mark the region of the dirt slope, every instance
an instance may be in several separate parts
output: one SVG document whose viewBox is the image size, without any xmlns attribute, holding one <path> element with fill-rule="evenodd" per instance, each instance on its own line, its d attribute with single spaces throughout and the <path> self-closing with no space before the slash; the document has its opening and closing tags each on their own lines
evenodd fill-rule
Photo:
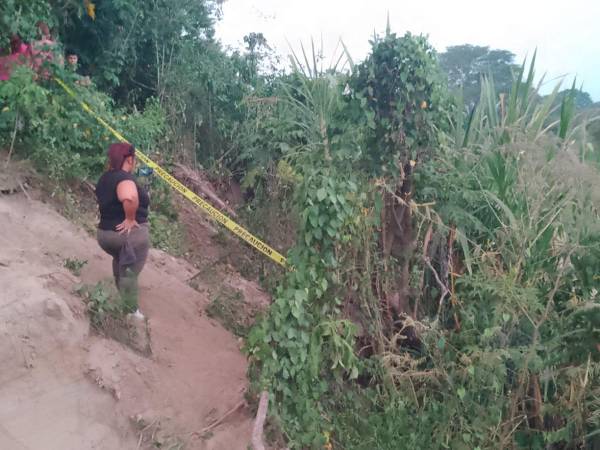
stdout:
<svg viewBox="0 0 600 450">
<path fill-rule="evenodd" d="M 27 199 L 22 193 L 0 197 L 0 449 L 22 450 L 105 450 L 155 448 L 153 442 L 170 449 L 246 449 L 250 438 L 251 418 L 243 403 L 246 363 L 236 338 L 204 314 L 208 298 L 185 284 L 193 272 L 186 263 L 154 250 L 141 277 L 141 308 L 149 320 L 152 356 L 144 357 L 124 345 L 91 332 L 81 299 L 71 293 L 76 283 L 93 283 L 110 278 L 110 261 L 92 238 L 43 203 Z M 63 267 L 66 257 L 88 261 L 79 280 Z M 237 405 L 242 405 L 220 425 L 201 436 L 201 431 Z M 246 295 L 265 296 L 255 286 Z"/>
</svg>

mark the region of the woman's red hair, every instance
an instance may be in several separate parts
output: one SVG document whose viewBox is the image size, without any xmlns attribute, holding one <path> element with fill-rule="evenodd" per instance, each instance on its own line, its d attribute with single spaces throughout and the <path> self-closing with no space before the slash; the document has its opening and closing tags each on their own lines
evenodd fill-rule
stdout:
<svg viewBox="0 0 600 450">
<path fill-rule="evenodd" d="M 135 148 L 132 144 L 128 143 L 114 143 L 109 146 L 108 153 L 109 170 L 119 170 L 121 169 L 126 158 L 130 156 L 135 156 Z"/>
</svg>

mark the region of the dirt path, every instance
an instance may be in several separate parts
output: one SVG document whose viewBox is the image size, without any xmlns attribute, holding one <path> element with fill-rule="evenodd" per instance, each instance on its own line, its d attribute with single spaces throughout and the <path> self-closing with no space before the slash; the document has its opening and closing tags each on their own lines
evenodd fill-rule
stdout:
<svg viewBox="0 0 600 450">
<path fill-rule="evenodd" d="M 193 273 L 186 263 L 154 250 L 141 277 L 141 308 L 149 320 L 152 356 L 148 358 L 113 340 L 101 338 L 90 331 L 82 300 L 71 293 L 76 283 L 93 283 L 110 278 L 110 261 L 92 238 L 43 203 L 16 195 L 0 196 L 0 369 L 0 449 L 22 450 L 109 450 L 146 448 L 181 449 L 246 449 L 250 439 L 251 419 L 244 405 L 203 437 L 197 433 L 242 402 L 246 384 L 246 363 L 236 338 L 204 314 L 208 299 L 185 283 Z M 66 258 L 87 260 L 79 280 L 63 267 Z M 261 295 L 254 285 L 251 295 Z"/>
</svg>

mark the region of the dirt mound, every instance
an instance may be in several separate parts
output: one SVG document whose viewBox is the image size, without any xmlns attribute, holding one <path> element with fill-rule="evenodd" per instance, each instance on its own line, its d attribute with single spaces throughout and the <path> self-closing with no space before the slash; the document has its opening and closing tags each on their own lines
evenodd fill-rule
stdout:
<svg viewBox="0 0 600 450">
<path fill-rule="evenodd" d="M 153 355 L 145 357 L 127 346 L 91 332 L 83 303 L 73 292 L 78 283 L 93 284 L 110 277 L 110 261 L 93 239 L 40 201 L 29 200 L 22 193 L 0 197 L 0 328 L 0 449 L 61 450 L 162 448 L 177 449 L 246 449 L 250 439 L 251 419 L 244 403 L 246 362 L 237 339 L 204 313 L 209 300 L 205 294 L 189 287 L 187 282 L 195 273 L 187 263 L 154 250 L 140 278 L 140 307 L 147 317 Z M 229 274 L 226 283 L 244 290 L 246 296 L 265 296 L 256 287 Z M 66 259 L 86 261 L 77 278 L 64 267 Z M 227 419 L 211 429 L 213 423 L 227 414 Z M 203 284 L 197 276 L 194 282 Z"/>
</svg>

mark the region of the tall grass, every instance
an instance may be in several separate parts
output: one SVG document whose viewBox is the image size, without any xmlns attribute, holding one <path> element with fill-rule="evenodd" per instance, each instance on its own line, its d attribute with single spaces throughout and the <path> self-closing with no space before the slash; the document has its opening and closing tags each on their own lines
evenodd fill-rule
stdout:
<svg viewBox="0 0 600 450">
<path fill-rule="evenodd" d="M 556 105 L 562 82 L 558 82 L 549 95 L 541 98 L 539 91 L 544 82 L 543 76 L 534 87 L 536 52 L 528 66 L 525 60 L 515 75 L 509 94 L 497 92 L 491 75 L 482 77 L 480 99 L 471 111 L 465 111 L 462 100 L 458 97 L 456 113 L 451 120 L 454 131 L 453 136 L 455 147 L 459 148 L 489 140 L 499 144 L 506 143 L 525 133 L 531 141 L 536 141 L 550 134 L 556 134 L 564 140 L 577 129 L 573 126 L 576 115 L 575 100 L 577 91 L 575 79 L 568 94 L 564 96 L 560 106 Z M 553 119 L 558 108 L 559 120 Z"/>
<path fill-rule="evenodd" d="M 457 314 L 460 332 L 453 336 L 441 332 L 450 342 L 458 360 L 450 359 L 431 348 L 428 353 L 434 362 L 430 370 L 444 374 L 442 384 L 459 386 L 461 402 L 452 406 L 452 392 L 447 392 L 446 406 L 468 411 L 470 401 L 486 404 L 485 413 L 495 417 L 496 423 L 472 420 L 463 421 L 462 426 L 486 435 L 480 442 L 481 448 L 591 448 L 598 443 L 600 384 L 600 304 L 598 296 L 600 279 L 592 275 L 600 265 L 600 191 L 596 186 L 599 173 L 581 157 L 580 147 L 587 145 L 581 132 L 585 127 L 574 112 L 575 82 L 559 106 L 555 106 L 560 84 L 544 99 L 533 85 L 535 54 L 527 71 L 525 62 L 516 76 L 508 99 L 496 92 L 491 78 L 483 78 L 479 104 L 470 112 L 458 107 L 452 120 L 453 130 L 426 180 L 428 195 L 424 200 L 436 202 L 435 211 L 439 217 L 438 233 L 446 236 L 446 225 L 454 224 L 466 243 L 461 255 L 456 259 L 455 304 L 447 309 Z M 493 375 L 485 381 L 462 377 L 456 363 L 462 359 L 475 374 Z M 460 271 L 460 260 L 469 258 L 472 271 Z M 497 388 L 491 392 L 485 383 L 492 383 Z M 425 388 L 421 395 L 433 395 Z M 433 329 L 424 334 L 436 335 Z"/>
</svg>

